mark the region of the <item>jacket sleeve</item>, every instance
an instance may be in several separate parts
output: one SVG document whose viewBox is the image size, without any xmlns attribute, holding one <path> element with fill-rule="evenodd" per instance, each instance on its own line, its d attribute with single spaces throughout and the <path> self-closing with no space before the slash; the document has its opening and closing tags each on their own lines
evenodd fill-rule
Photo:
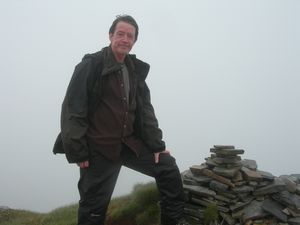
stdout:
<svg viewBox="0 0 300 225">
<path fill-rule="evenodd" d="M 146 83 L 147 82 L 144 82 L 143 93 L 143 101 L 142 114 L 143 112 L 142 119 L 142 128 L 143 126 L 142 135 L 143 140 L 148 147 L 149 147 L 151 151 L 155 152 L 159 152 L 165 150 L 165 143 L 162 139 L 162 130 L 159 128 L 158 121 L 155 115 L 154 109 L 151 103 L 150 91 Z"/>
<path fill-rule="evenodd" d="M 87 142 L 86 135 L 89 126 L 88 119 L 88 84 L 90 75 L 92 72 L 92 65 L 91 60 L 84 60 L 76 66 L 71 80 L 68 87 L 62 106 L 61 117 L 61 135 L 63 146 L 67 159 L 71 163 L 76 163 L 84 161 L 89 158 L 89 150 Z"/>
</svg>

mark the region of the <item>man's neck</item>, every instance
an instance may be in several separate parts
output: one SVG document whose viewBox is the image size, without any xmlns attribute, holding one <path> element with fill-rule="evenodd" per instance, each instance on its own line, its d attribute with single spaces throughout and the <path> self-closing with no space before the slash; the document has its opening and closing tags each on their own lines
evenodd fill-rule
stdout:
<svg viewBox="0 0 300 225">
<path fill-rule="evenodd" d="M 126 55 L 122 54 L 116 54 L 114 53 L 115 58 L 118 63 L 123 63 L 125 59 Z"/>
</svg>

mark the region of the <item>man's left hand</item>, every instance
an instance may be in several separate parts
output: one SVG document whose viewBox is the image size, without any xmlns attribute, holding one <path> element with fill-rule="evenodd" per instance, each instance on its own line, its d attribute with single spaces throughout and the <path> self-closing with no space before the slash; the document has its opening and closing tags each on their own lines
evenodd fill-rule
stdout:
<svg viewBox="0 0 300 225">
<path fill-rule="evenodd" d="M 159 163 L 160 154 L 170 154 L 170 151 L 169 150 L 165 150 L 161 152 L 154 153 L 154 156 L 155 164 Z"/>
</svg>

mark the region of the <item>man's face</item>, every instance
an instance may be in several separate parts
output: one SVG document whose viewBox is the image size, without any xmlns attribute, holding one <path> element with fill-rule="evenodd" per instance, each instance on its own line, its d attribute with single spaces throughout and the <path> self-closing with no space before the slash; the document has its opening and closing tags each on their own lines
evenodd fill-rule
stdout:
<svg viewBox="0 0 300 225">
<path fill-rule="evenodd" d="M 109 34 L 109 38 L 111 43 L 112 52 L 113 51 L 117 58 L 122 57 L 120 58 L 127 56 L 125 55 L 129 53 L 135 42 L 135 27 L 132 25 L 128 23 L 122 21 L 118 23 L 117 22 L 116 28 L 114 32 Z"/>
</svg>

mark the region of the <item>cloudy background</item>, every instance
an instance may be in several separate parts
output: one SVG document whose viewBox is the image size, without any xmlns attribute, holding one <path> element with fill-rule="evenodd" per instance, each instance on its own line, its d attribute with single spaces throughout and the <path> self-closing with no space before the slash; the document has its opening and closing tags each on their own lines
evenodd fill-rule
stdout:
<svg viewBox="0 0 300 225">
<path fill-rule="evenodd" d="M 1 137 L 0 146 L 1 155 L 0 170 L 0 205 L 43 212 L 78 201 L 77 182 L 79 176 L 77 166 L 68 164 L 63 155 L 52 155 L 52 147 L 59 129 L 59 119 L 61 103 L 74 68 L 84 54 L 94 52 L 109 44 L 108 37 L 108 29 L 116 15 L 126 13 L 135 17 L 140 27 L 140 37 L 131 52 L 152 65 L 148 81 L 152 93 L 152 101 L 169 149 L 176 158 L 181 171 L 186 170 L 192 165 L 204 162 L 204 158 L 210 155 L 209 148 L 216 144 L 231 144 L 246 150 L 242 158 L 255 159 L 259 168 L 278 176 L 283 174 L 300 173 L 299 153 L 300 143 L 300 91 L 299 87 L 300 81 L 300 0 L 230 0 L 224 1 L 208 0 L 166 1 L 154 0 L 101 1 L 57 0 L 48 1 L 32 0 L 0 0 L 0 77 L 0 99 L 1 103 L 0 132 Z M 113 196 L 119 196 L 130 192 L 134 184 L 153 180 L 123 167 Z"/>
</svg>

